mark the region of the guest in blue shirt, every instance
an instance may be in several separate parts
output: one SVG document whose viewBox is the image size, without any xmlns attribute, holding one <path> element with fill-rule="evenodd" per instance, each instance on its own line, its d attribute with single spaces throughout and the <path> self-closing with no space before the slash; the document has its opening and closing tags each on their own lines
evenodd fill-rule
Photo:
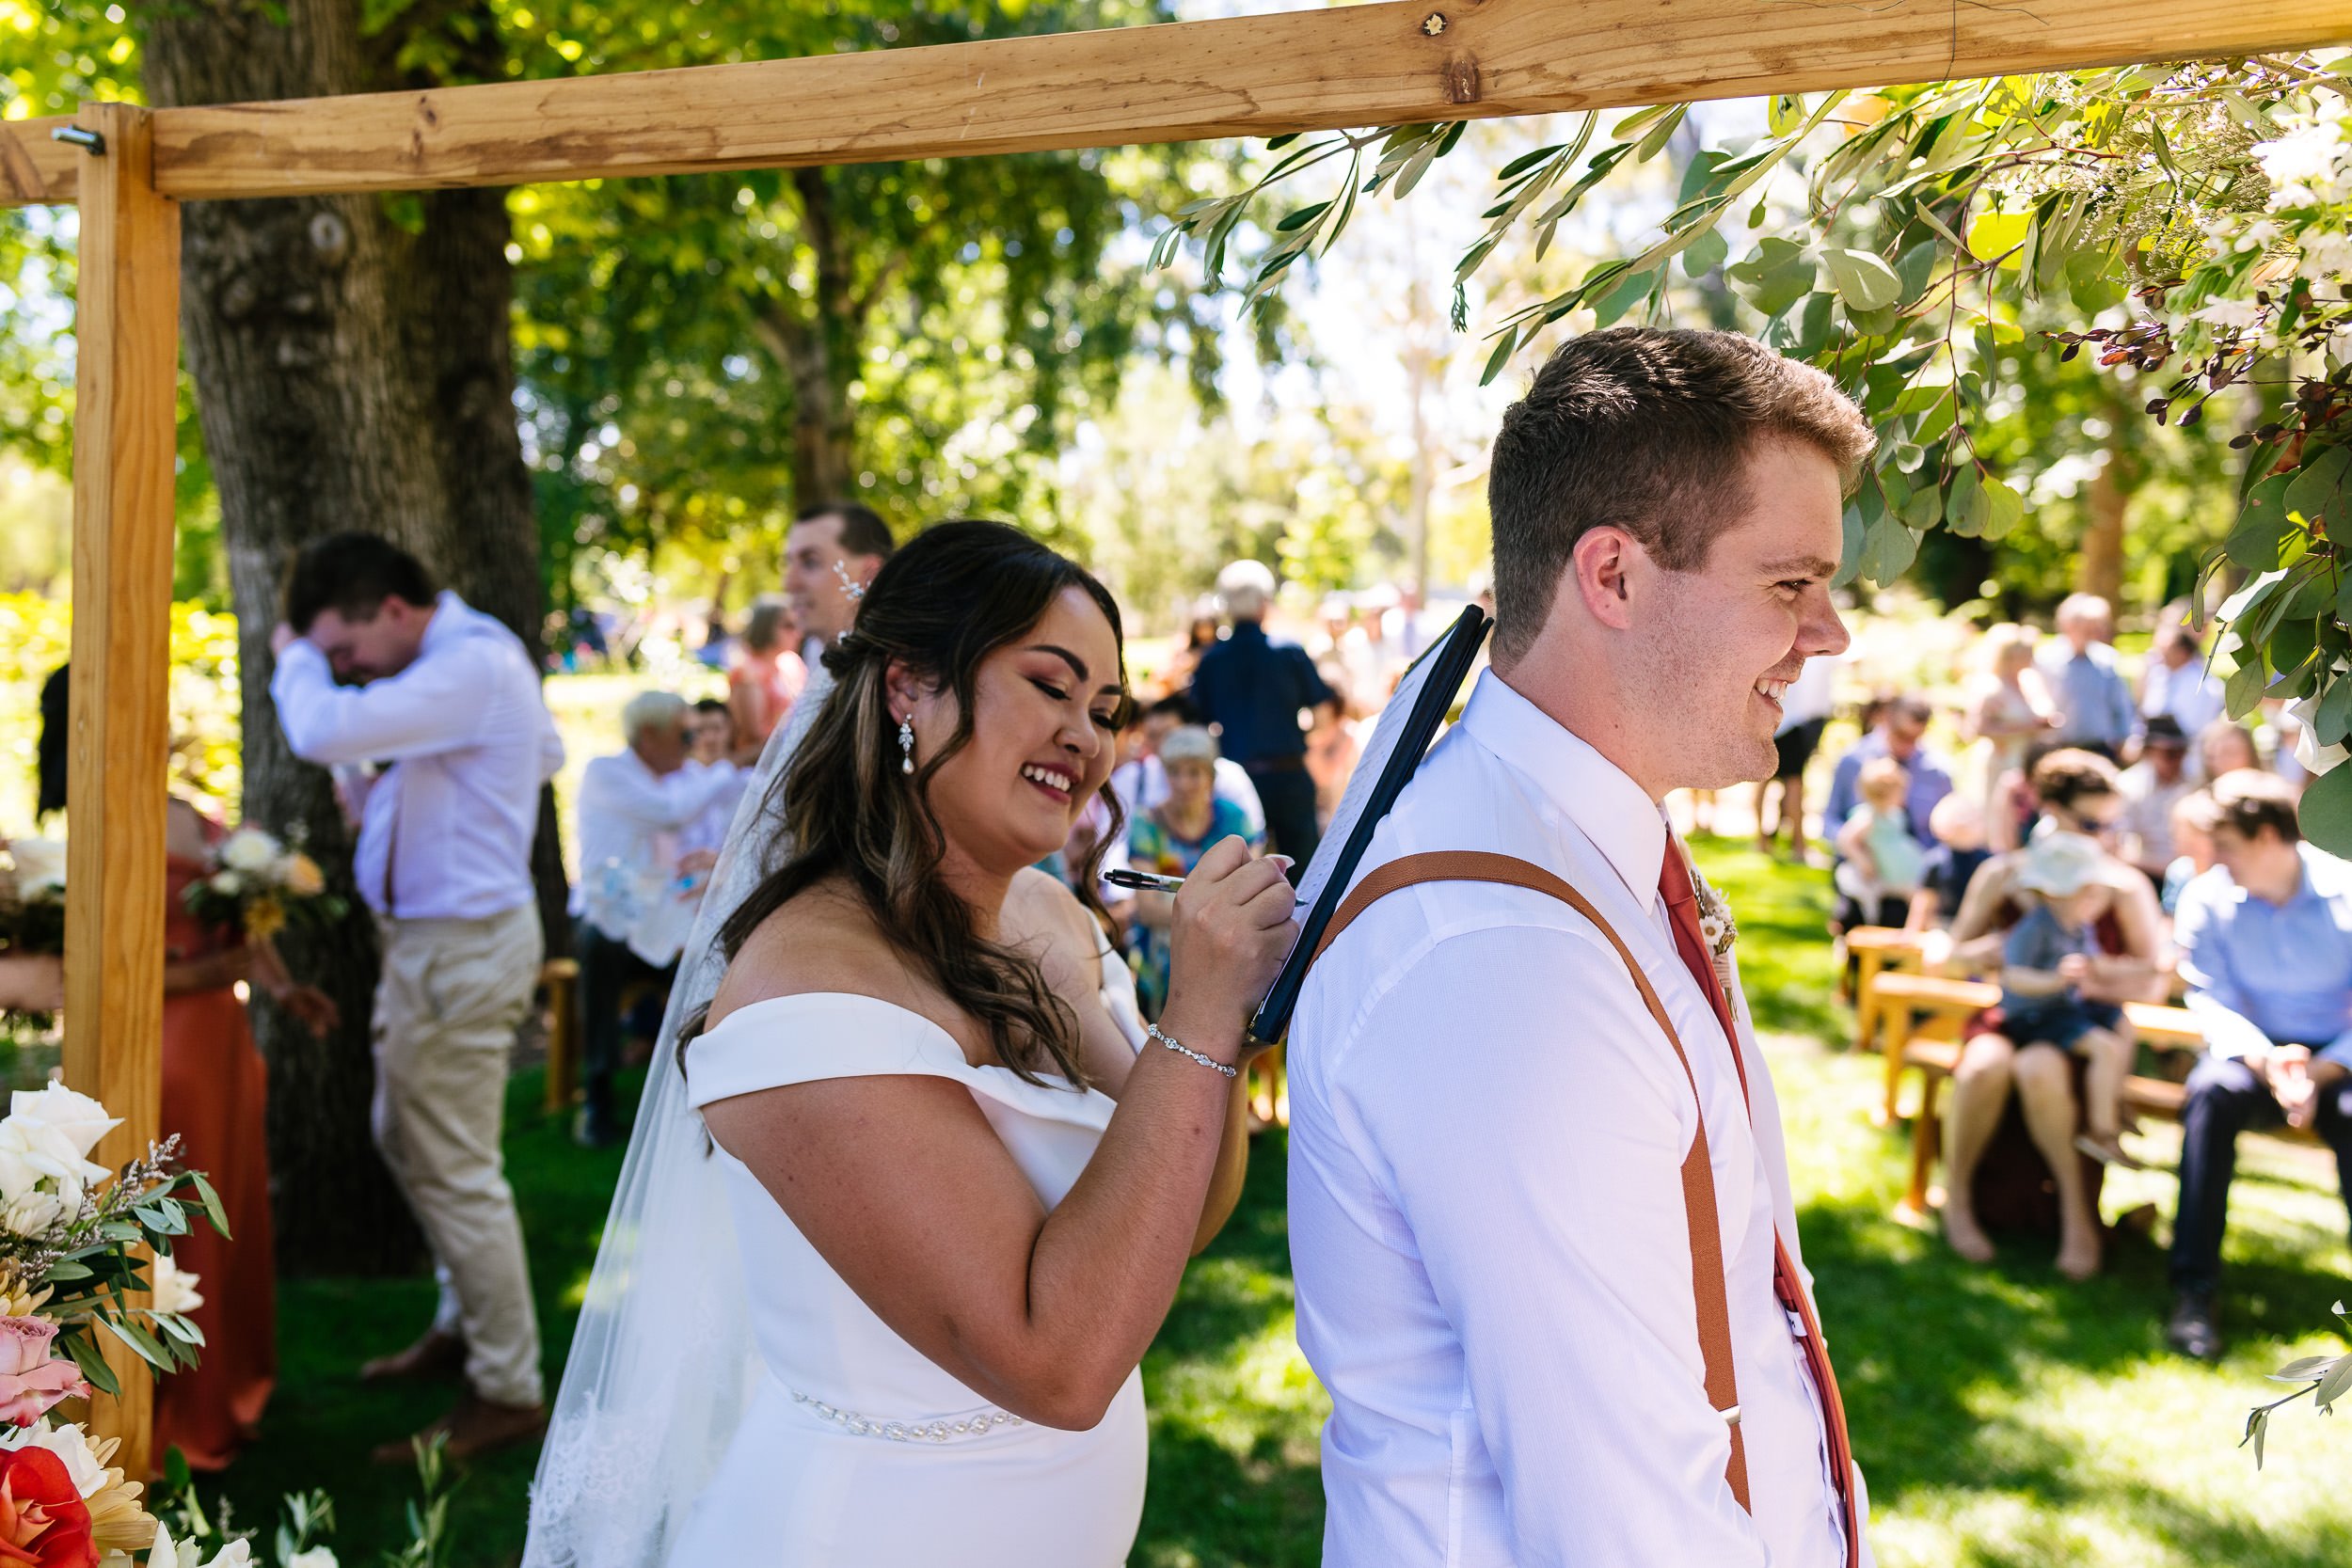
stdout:
<svg viewBox="0 0 2352 1568">
<path fill-rule="evenodd" d="M 2217 863 L 2184 890 L 2175 922 L 2179 966 L 2208 1050 L 2188 1081 L 2180 1174 L 2180 1201 L 2169 1271 L 2177 1299 L 2167 1337 L 2186 1354 L 2211 1360 L 2221 1352 L 2214 1310 L 2236 1135 L 2251 1125 L 2314 1126 L 2336 1154 L 2342 1191 L 2352 1196 L 2352 866 L 2301 843 L 2292 788 L 2273 775 L 2243 770 L 2216 781 L 2213 842 Z"/>
<path fill-rule="evenodd" d="M 2111 642 L 2112 610 L 2106 599 L 2079 593 L 2063 600 L 2057 614 L 2059 638 L 2045 648 L 2036 661 L 2059 714 L 2058 738 L 2064 745 L 2095 751 L 2120 763 L 2124 747 L 2139 733 L 2143 721 L 2128 683 L 2121 673 Z"/>
<path fill-rule="evenodd" d="M 1291 879 L 1302 877 L 1320 839 L 1314 783 L 1306 767 L 1306 733 L 1299 722 L 1302 711 L 1337 706 L 1338 700 L 1302 647 L 1267 639 L 1262 625 L 1276 584 L 1271 570 L 1259 562 L 1239 560 L 1220 572 L 1217 586 L 1232 626 L 1227 637 L 1204 649 L 1192 677 L 1190 698 L 1205 721 L 1216 727 L 1222 755 L 1239 762 L 1259 793 L 1272 850 L 1292 857 Z"/>
<path fill-rule="evenodd" d="M 1921 741 L 1933 712 L 1927 703 L 1915 697 L 1901 697 L 1883 705 L 1877 725 L 1836 762 L 1821 816 L 1823 835 L 1832 840 L 1860 802 L 1858 781 L 1863 766 L 1877 757 L 1889 756 L 1904 768 L 1909 781 L 1903 810 L 1912 834 L 1927 847 L 1934 845 L 1930 824 L 1936 805 L 1953 790 L 1952 779 L 1936 756 Z"/>
</svg>

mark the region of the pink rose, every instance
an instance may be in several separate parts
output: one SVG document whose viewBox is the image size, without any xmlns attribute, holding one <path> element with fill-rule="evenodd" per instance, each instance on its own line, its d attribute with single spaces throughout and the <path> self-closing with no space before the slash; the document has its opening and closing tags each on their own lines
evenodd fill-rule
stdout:
<svg viewBox="0 0 2352 1568">
<path fill-rule="evenodd" d="M 87 1397 L 91 1391 L 70 1358 L 54 1356 L 52 1348 L 56 1330 L 55 1323 L 34 1317 L 0 1317 L 0 1421 L 16 1426 L 28 1426 L 67 1397 Z"/>
</svg>

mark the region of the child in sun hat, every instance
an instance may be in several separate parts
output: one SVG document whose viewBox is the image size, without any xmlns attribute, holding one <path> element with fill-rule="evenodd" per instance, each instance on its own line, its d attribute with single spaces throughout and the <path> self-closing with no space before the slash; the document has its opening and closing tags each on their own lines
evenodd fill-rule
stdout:
<svg viewBox="0 0 2352 1568">
<path fill-rule="evenodd" d="M 2136 1054 L 2136 1041 L 2119 1003 L 2084 995 L 2083 982 L 2096 981 L 2106 958 L 2094 927 L 2114 902 L 2114 890 L 2101 875 L 2107 856 L 2094 837 L 2046 822 L 2033 835 L 2011 879 L 2012 892 L 2031 906 L 2006 937 L 2001 982 L 2004 1031 L 2016 1045 L 2047 1044 L 2086 1058 L 2085 1129 L 2075 1147 L 2103 1163 L 2138 1167 L 2121 1144 L 2122 1085 Z"/>
</svg>

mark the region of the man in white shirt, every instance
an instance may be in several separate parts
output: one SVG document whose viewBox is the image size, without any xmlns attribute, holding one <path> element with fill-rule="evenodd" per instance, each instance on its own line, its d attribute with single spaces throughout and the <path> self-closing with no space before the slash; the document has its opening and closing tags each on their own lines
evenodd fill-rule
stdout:
<svg viewBox="0 0 2352 1568">
<path fill-rule="evenodd" d="M 540 790 L 562 764 L 563 749 L 542 699 L 537 671 L 516 633 L 434 585 L 415 558 L 373 535 L 342 532 L 306 545 L 286 578 L 285 621 L 274 630 L 271 695 L 292 751 L 334 770 L 360 824 L 354 876 L 379 926 L 383 964 L 373 1014 L 376 1081 L 372 1118 L 377 1147 L 414 1211 L 435 1255 L 442 1302 L 433 1328 L 410 1349 L 363 1368 L 363 1377 L 422 1375 L 462 1364 L 469 1389 L 454 1410 L 427 1432 L 446 1431 L 453 1458 L 532 1438 L 544 1426 L 539 1340 L 518 1215 L 502 1170 L 501 1137 L 508 1055 L 535 985 L 544 945 L 530 862 Z M 406 1441 L 379 1449 L 378 1458 L 407 1463 Z"/>
<path fill-rule="evenodd" d="M 885 522 L 869 508 L 851 502 L 823 502 L 802 509 L 787 532 L 782 588 L 803 636 L 802 657 L 811 670 L 854 621 L 858 599 L 894 550 L 893 537 Z"/>
<path fill-rule="evenodd" d="M 1581 893 L 1592 914 L 1532 888 L 1472 880 L 1423 880 L 1370 902 L 1312 969 L 1289 1033 L 1291 1233 L 1301 1345 L 1334 1402 L 1323 1442 L 1327 1564 L 1861 1568 L 1866 1510 L 1802 1265 L 1776 1101 L 1731 964 L 1709 954 L 1686 862 L 1660 807 L 1669 791 L 1757 780 L 1772 770 L 1783 694 L 1811 658 L 1839 654 L 1849 641 L 1828 596 L 1841 549 L 1841 491 L 1872 445 L 1868 425 L 1826 378 L 1734 334 L 1628 328 L 1588 334 L 1559 350 L 1504 420 L 1489 470 L 1498 611 L 1491 669 L 1375 833 L 1362 872 L 1428 851 L 1483 851 L 1519 859 Z M 1656 995 L 1654 1012 L 1604 921 Z"/>
<path fill-rule="evenodd" d="M 612 1092 L 624 1029 L 621 1008 L 627 988 L 641 980 L 666 988 L 698 901 L 681 868 L 680 835 L 723 798 L 740 796 L 739 772 L 729 761 L 689 767 L 695 732 L 692 709 L 676 694 L 647 690 L 631 699 L 622 711 L 623 751 L 590 760 L 583 772 L 576 809 L 580 876 L 574 894 L 582 1046 L 583 1103 L 575 1137 L 591 1148 L 616 1142 L 622 1133 Z"/>
</svg>

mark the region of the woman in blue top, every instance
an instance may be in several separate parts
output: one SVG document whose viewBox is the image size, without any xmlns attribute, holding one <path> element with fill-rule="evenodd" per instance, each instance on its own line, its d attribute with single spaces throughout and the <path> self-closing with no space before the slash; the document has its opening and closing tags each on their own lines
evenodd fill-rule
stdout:
<svg viewBox="0 0 2352 1568">
<path fill-rule="evenodd" d="M 1169 733 L 1157 752 L 1167 773 L 1168 798 L 1131 820 L 1128 831 L 1130 862 L 1136 870 L 1178 877 L 1189 875 L 1207 849 L 1227 837 L 1241 836 L 1254 851 L 1263 847 L 1263 835 L 1253 831 L 1240 807 L 1215 793 L 1216 739 L 1205 728 L 1185 725 Z M 1168 932 L 1172 916 L 1173 895 L 1145 892 L 1137 895 L 1128 950 L 1136 970 L 1138 997 L 1147 1019 L 1156 1019 L 1166 996 L 1169 974 Z"/>
</svg>

